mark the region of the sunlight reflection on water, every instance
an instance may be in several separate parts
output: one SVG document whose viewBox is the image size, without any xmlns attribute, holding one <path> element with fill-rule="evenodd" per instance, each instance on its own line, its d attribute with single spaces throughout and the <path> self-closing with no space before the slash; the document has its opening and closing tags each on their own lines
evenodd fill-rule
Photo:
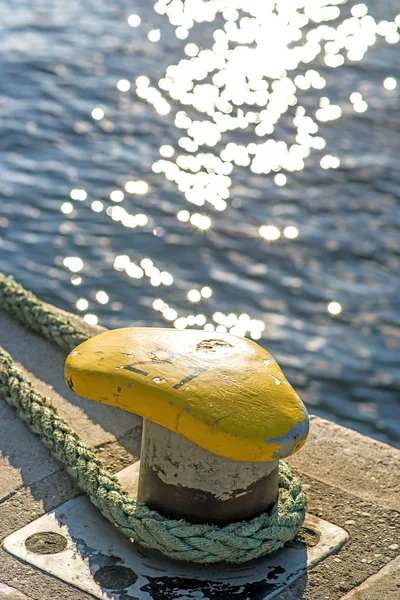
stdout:
<svg viewBox="0 0 400 600">
<path fill-rule="evenodd" d="M 396 22 L 378 21 L 369 15 L 366 4 L 355 4 L 347 17 L 341 17 L 341 5 L 347 4 L 346 0 L 299 0 L 295 2 L 246 0 L 193 1 L 163 0 L 155 3 L 154 10 L 169 19 L 178 37 L 186 30 L 185 40 L 196 23 L 214 23 L 217 16 L 222 18 L 213 31 L 214 45 L 203 49 L 190 42 L 184 47 L 185 58 L 167 67 L 165 74 L 153 88 L 147 75 L 136 77 L 136 94 L 150 104 L 160 115 L 169 115 L 172 109 L 175 126 L 185 133 L 178 140 L 178 147 L 162 144 L 159 151 L 164 158 L 153 163 L 152 170 L 173 181 L 189 203 L 199 207 L 209 204 L 219 213 L 227 209 L 232 181 L 229 177 L 237 166 L 248 167 L 255 174 L 278 173 L 274 178 L 276 186 L 287 185 L 287 173 L 304 169 L 311 151 L 325 149 L 326 141 L 319 133 L 318 123 L 340 119 L 343 109 L 323 96 L 313 118 L 301 104 L 301 92 L 310 88 L 320 90 L 326 87 L 326 81 L 316 69 L 309 69 L 303 74 L 296 74 L 299 65 L 313 63 L 320 55 L 327 67 L 338 68 L 346 59 L 360 62 L 379 34 L 390 44 L 400 40 Z M 152 265 L 144 270 L 126 257 L 127 261 L 122 269 L 117 255 L 114 267 L 136 280 L 148 275 L 150 286 L 172 285 L 174 277 Z M 259 339 L 266 325 L 256 320 L 229 321 L 226 314 L 222 324 L 215 326 L 215 315 L 203 327 Z M 149 224 L 146 215 L 131 215 L 124 208 L 108 207 L 105 214 L 125 226 L 133 228 Z M 202 230 L 213 227 L 209 216 L 181 209 L 177 214 L 178 221 Z M 290 144 L 273 137 L 275 126 L 284 113 L 289 113 L 293 128 L 294 143 Z M 191 327 L 191 321 L 163 301 L 161 313 L 179 329 Z M 224 141 L 224 132 L 251 130 L 255 140 L 245 144 Z M 279 240 L 282 232 L 274 225 L 260 225 L 259 235 L 269 241 Z M 356 112 L 365 112 L 368 107 L 361 94 L 354 91 L 349 98 Z M 144 194 L 148 192 L 148 183 L 128 181 L 125 185 L 126 192 Z M 337 169 L 340 165 L 340 158 L 327 154 L 320 159 L 322 169 Z M 193 106 L 204 118 L 193 121 L 182 108 Z M 283 234 L 289 239 L 296 239 L 300 230 L 289 224 Z M 112 201 L 121 202 L 125 199 L 123 190 L 114 190 L 109 196 Z M 132 86 L 126 78 L 117 82 L 117 89 L 125 93 Z M 188 302 L 197 303 L 202 297 L 195 289 L 187 293 Z M 332 301 L 326 310 L 332 315 L 340 313 L 340 304 Z M 85 201 L 87 192 L 72 190 L 71 198 Z M 142 22 L 138 15 L 129 15 L 128 24 L 137 27 Z M 98 121 L 105 116 L 102 108 L 93 108 L 92 117 Z M 153 43 L 160 40 L 159 30 L 150 30 L 148 37 Z M 61 208 L 63 214 L 70 214 L 71 203 L 64 203 Z M 99 213 L 104 207 L 94 200 L 92 210 Z M 192 326 L 199 327 L 199 321 L 194 320 Z M 395 89 L 391 80 L 388 89 Z M 217 145 L 219 150 L 210 152 Z"/>
<path fill-rule="evenodd" d="M 391 156 L 400 149 L 392 120 L 399 107 L 399 71 L 398 50 L 400 19 L 389 0 L 381 6 L 337 0 L 215 0 L 158 1 L 152 6 L 133 2 L 128 15 L 122 2 L 113 7 L 99 1 L 95 12 L 74 3 L 56 16 L 46 12 L 50 25 L 59 19 L 59 30 L 40 32 L 46 6 L 45 0 L 35 30 L 21 20 L 19 40 L 6 30 L 6 48 L 20 57 L 7 70 L 12 110 L 0 103 L 0 117 L 7 115 L 10 141 L 5 154 L 4 214 L 0 219 L 2 251 L 0 266 L 48 300 L 80 313 L 88 323 L 113 327 L 131 324 L 195 328 L 250 336 L 275 353 L 293 383 L 316 412 L 393 442 L 399 433 L 391 417 L 399 408 L 396 395 L 400 381 L 392 363 L 399 347 L 397 305 L 398 238 L 394 230 L 393 202 L 398 186 Z M 32 57 L 26 48 L 33 30 L 38 39 Z M 17 17 L 6 14 L 5 25 Z M 17 3 L 28 10 L 25 0 Z"/>
</svg>

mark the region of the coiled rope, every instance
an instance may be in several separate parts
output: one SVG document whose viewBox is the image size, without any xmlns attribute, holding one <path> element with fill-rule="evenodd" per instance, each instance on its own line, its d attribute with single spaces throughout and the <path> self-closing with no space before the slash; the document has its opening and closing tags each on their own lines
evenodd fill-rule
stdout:
<svg viewBox="0 0 400 600">
<path fill-rule="evenodd" d="M 79 437 L 57 413 L 50 400 L 43 396 L 15 364 L 9 354 L 0 347 L 0 392 L 9 404 L 15 408 L 18 415 L 41 440 L 65 467 L 68 473 L 107 519 L 124 534 L 146 548 L 156 549 L 169 558 L 198 563 L 215 563 L 219 562 L 240 563 L 277 551 L 296 536 L 304 521 L 306 508 L 306 498 L 300 482 L 286 463 L 280 461 L 279 486 L 279 499 L 270 514 L 264 513 L 249 521 L 238 522 L 221 527 L 204 524 L 192 524 L 183 520 L 169 519 L 132 499 L 116 478 L 108 472 L 93 450 L 82 442 Z M 51 341 L 69 351 L 90 337 L 86 332 L 78 328 L 68 319 L 53 311 L 31 293 L 15 282 L 13 278 L 0 274 L 0 307 Z"/>
</svg>

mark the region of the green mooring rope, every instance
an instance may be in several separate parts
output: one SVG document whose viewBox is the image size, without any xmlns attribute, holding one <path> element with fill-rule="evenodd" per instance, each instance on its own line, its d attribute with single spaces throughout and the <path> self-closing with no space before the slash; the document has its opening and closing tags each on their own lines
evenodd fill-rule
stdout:
<svg viewBox="0 0 400 600">
<path fill-rule="evenodd" d="M 92 449 L 84 444 L 79 437 L 57 413 L 50 400 L 42 395 L 15 365 L 10 355 L 0 347 L 0 391 L 8 403 L 16 409 L 18 415 L 51 451 L 54 456 L 60 461 L 77 484 L 110 522 L 123 533 L 145 547 L 158 550 L 169 558 L 198 563 L 215 563 L 219 562 L 242 563 L 261 556 L 275 552 L 296 536 L 305 519 L 306 499 L 300 483 L 288 465 L 280 461 L 279 488 L 279 500 L 270 513 L 265 513 L 254 519 L 231 524 L 223 527 L 191 524 L 183 520 L 169 519 L 130 498 L 115 476 L 109 474 Z M 0 274 L 0 307 L 67 351 L 91 336 L 79 329 L 69 320 L 53 311 L 31 293 L 25 290 L 11 278 Z"/>
</svg>

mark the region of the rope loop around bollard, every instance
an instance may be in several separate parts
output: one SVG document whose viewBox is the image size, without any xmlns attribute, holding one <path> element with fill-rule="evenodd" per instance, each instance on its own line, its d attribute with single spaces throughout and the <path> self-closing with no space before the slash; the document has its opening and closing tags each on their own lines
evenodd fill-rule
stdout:
<svg viewBox="0 0 400 600">
<path fill-rule="evenodd" d="M 192 524 L 185 521 L 167 518 L 132 499 L 119 483 L 116 477 L 110 474 L 91 448 L 85 445 L 71 428 L 57 413 L 50 400 L 43 396 L 15 364 L 9 354 L 0 347 L 0 391 L 8 403 L 16 409 L 18 415 L 51 451 L 55 458 L 61 462 L 80 489 L 84 491 L 101 512 L 118 530 L 144 547 L 159 551 L 168 558 L 191 562 L 207 564 L 221 562 L 242 563 L 277 551 L 296 536 L 304 521 L 306 509 L 306 497 L 301 485 L 289 465 L 281 461 L 279 476 L 279 498 L 272 510 L 248 521 L 233 523 L 222 527 L 203 524 Z M 11 278 L 0 274 L 0 307 L 67 351 L 90 337 L 85 331 L 77 329 L 72 322 L 52 310 Z"/>
</svg>

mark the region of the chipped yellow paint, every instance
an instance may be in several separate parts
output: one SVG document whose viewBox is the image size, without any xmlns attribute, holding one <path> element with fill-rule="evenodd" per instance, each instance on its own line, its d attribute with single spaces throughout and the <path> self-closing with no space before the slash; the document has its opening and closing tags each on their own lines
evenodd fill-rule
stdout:
<svg viewBox="0 0 400 600">
<path fill-rule="evenodd" d="M 85 398 L 116 406 L 144 417 L 178 433 L 210 452 L 229 459 L 256 462 L 268 461 L 290 455 L 303 445 L 308 431 L 308 418 L 303 404 L 271 355 L 257 344 L 249 340 L 231 335 L 191 330 L 185 331 L 151 328 L 127 328 L 105 332 L 81 344 L 66 358 L 65 379 L 73 391 Z"/>
</svg>

